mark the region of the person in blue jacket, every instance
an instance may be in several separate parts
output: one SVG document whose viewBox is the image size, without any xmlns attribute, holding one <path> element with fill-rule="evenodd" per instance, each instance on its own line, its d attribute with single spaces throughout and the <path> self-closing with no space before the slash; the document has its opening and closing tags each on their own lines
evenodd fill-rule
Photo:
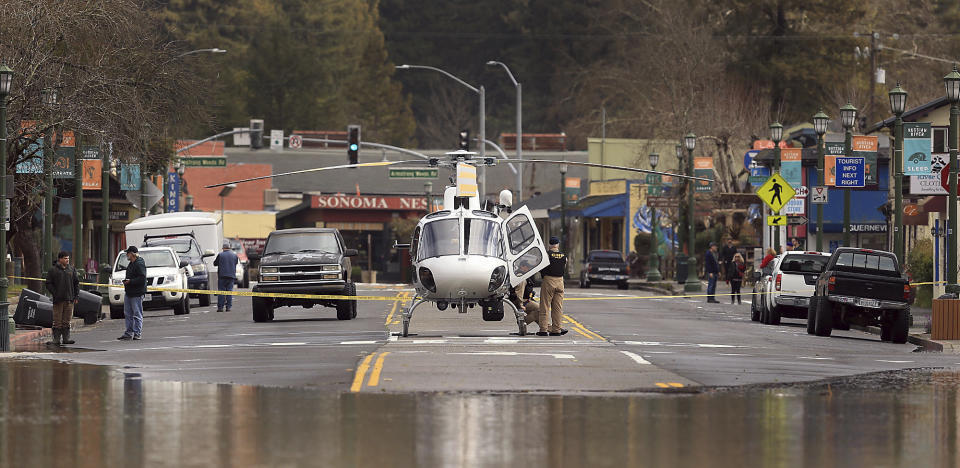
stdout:
<svg viewBox="0 0 960 468">
<path fill-rule="evenodd" d="M 717 244 L 711 241 L 709 250 L 705 253 L 705 272 L 707 276 L 708 283 L 707 290 L 707 303 L 720 303 L 715 298 L 717 280 L 720 270 L 717 258 Z"/>
</svg>

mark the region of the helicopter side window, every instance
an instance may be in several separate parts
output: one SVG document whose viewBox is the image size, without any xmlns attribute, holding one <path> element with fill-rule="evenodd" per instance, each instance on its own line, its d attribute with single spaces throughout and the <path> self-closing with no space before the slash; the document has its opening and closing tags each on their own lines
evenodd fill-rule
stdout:
<svg viewBox="0 0 960 468">
<path fill-rule="evenodd" d="M 500 231 L 498 223 L 494 221 L 468 218 L 464 220 L 464 234 L 465 250 L 468 255 L 501 256 L 502 252 L 502 245 Z"/>
<path fill-rule="evenodd" d="M 417 257 L 419 240 L 420 238 L 420 233 L 421 229 L 420 226 L 417 226 L 414 232 L 411 240 L 410 249 L 410 254 L 411 258 L 416 259 Z"/>
<path fill-rule="evenodd" d="M 542 260 L 542 252 L 538 249 L 531 249 L 513 262 L 514 276 L 518 277 L 522 276 L 540 264 Z"/>
<path fill-rule="evenodd" d="M 508 221 L 506 226 L 509 246 L 512 254 L 516 255 L 533 243 L 535 236 L 535 232 L 533 227 L 524 216 L 516 216 Z"/>
<path fill-rule="evenodd" d="M 449 255 L 460 255 L 459 224 L 459 219 L 443 219 L 425 224 L 422 229 L 419 246 L 419 259 L 423 259 Z"/>
</svg>

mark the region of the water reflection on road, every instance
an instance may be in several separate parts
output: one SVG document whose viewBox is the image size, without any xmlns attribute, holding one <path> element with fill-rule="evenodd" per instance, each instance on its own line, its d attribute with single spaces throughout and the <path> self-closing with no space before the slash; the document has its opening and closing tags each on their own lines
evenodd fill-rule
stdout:
<svg viewBox="0 0 960 468">
<path fill-rule="evenodd" d="M 882 374 L 818 384 L 706 391 L 698 394 L 568 395 L 418 394 L 329 394 L 311 390 L 147 381 L 137 375 L 104 368 L 42 360 L 8 359 L 0 361 L 0 466 L 189 466 L 797 466 L 839 467 L 856 466 L 957 466 L 959 374 L 935 371 Z"/>
</svg>

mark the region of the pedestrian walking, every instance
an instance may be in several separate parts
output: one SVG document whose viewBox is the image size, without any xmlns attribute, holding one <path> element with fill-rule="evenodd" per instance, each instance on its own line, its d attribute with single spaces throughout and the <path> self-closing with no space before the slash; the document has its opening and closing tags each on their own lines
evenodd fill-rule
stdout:
<svg viewBox="0 0 960 468">
<path fill-rule="evenodd" d="M 146 268 L 144 260 L 139 256 L 137 247 L 129 246 L 125 251 L 128 262 L 123 282 L 124 288 L 124 298 L 125 332 L 118 340 L 140 340 L 141 336 L 143 320 L 143 296 L 147 293 L 146 274 Z"/>
<path fill-rule="evenodd" d="M 539 317 L 540 311 L 539 303 L 535 301 L 533 282 L 529 279 L 526 281 L 522 282 L 510 291 L 509 300 L 520 310 L 525 312 L 525 322 L 527 325 L 536 322 L 542 332 L 547 332 L 547 327 L 540 325 Z"/>
<path fill-rule="evenodd" d="M 717 246 L 715 242 L 711 242 L 709 250 L 705 253 L 705 271 L 708 280 L 707 295 L 707 303 L 720 303 L 715 298 L 717 279 L 720 271 L 717 256 Z"/>
<path fill-rule="evenodd" d="M 731 287 L 731 305 L 735 300 L 737 304 L 742 304 L 740 293 L 743 279 L 746 267 L 745 262 L 740 253 L 736 253 L 734 256 L 727 273 L 727 277 Z"/>
<path fill-rule="evenodd" d="M 766 269 L 768 265 L 773 260 L 774 260 L 777 254 L 775 249 L 773 247 L 769 247 L 766 252 L 766 256 L 762 260 L 760 267 L 762 269 Z M 769 274 L 768 272 L 764 274 Z"/>
<path fill-rule="evenodd" d="M 57 262 L 51 267 L 47 274 L 45 285 L 52 297 L 53 305 L 53 317 L 52 330 L 53 340 L 47 343 L 56 347 L 62 344 L 72 344 L 76 342 L 70 339 L 70 324 L 75 304 L 79 301 L 79 277 L 75 268 L 70 265 L 70 254 L 64 251 L 60 251 L 57 258 Z"/>
<path fill-rule="evenodd" d="M 238 261 L 238 257 L 232 250 L 229 242 L 224 242 L 222 246 L 222 250 L 217 256 L 214 261 L 214 266 L 218 266 L 218 290 L 223 291 L 232 291 L 236 280 L 236 269 Z M 230 311 L 232 307 L 232 295 L 218 295 L 217 302 L 217 312 Z"/>
<path fill-rule="evenodd" d="M 554 236 L 549 239 L 549 248 L 548 253 L 550 264 L 542 272 L 541 299 L 538 323 L 542 326 L 548 323 L 547 331 L 538 331 L 536 336 L 560 336 L 566 334 L 568 330 L 561 328 L 561 323 L 563 307 L 564 281 L 567 265 L 567 256 L 559 251 L 559 238 Z M 550 322 L 546 321 L 549 314 Z"/>
<path fill-rule="evenodd" d="M 733 238 L 728 238 L 725 245 L 720 252 L 720 270 L 727 280 L 730 279 L 726 275 L 733 258 L 737 251 L 733 244 Z"/>
</svg>

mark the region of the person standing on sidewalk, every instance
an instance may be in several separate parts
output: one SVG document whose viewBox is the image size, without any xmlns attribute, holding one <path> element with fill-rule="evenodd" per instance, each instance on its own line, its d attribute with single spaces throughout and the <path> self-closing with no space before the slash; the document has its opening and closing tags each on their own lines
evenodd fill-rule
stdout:
<svg viewBox="0 0 960 468">
<path fill-rule="evenodd" d="M 218 266 L 218 290 L 223 291 L 232 291 L 236 280 L 236 269 L 238 261 L 238 257 L 232 250 L 229 242 L 224 242 L 222 246 L 222 251 L 217 256 L 214 261 L 214 266 Z M 223 312 L 225 308 L 228 313 L 232 307 L 232 295 L 218 295 L 217 304 L 217 312 Z"/>
<path fill-rule="evenodd" d="M 143 320 L 143 297 L 147 291 L 145 262 L 138 254 L 138 248 L 130 245 L 126 251 L 128 263 L 123 284 L 125 293 L 124 297 L 125 333 L 117 340 L 140 340 L 141 336 Z"/>
<path fill-rule="evenodd" d="M 560 336 L 567 333 L 566 329 L 561 328 L 561 323 L 563 306 L 564 282 L 567 265 L 567 257 L 559 249 L 560 239 L 554 236 L 549 239 L 549 248 L 548 253 L 550 264 L 542 271 L 541 300 L 538 324 L 542 327 L 546 324 L 550 323 L 545 333 L 542 328 L 536 336 Z M 551 321 L 547 322 L 548 314 Z"/>
<path fill-rule="evenodd" d="M 727 277 L 731 287 L 731 304 L 737 303 L 742 305 L 740 293 L 746 266 L 743 258 L 740 253 L 736 253 L 728 268 Z"/>
<path fill-rule="evenodd" d="M 717 259 L 717 246 L 715 242 L 711 242 L 709 250 L 705 253 L 705 271 L 708 280 L 707 293 L 707 303 L 720 303 L 715 298 L 717 280 L 720 271 Z"/>
<path fill-rule="evenodd" d="M 728 238 L 725 245 L 720 252 L 720 262 L 721 270 L 728 281 L 730 276 L 726 276 L 730 266 L 737 251 L 733 244 L 733 238 Z"/>
<path fill-rule="evenodd" d="M 70 323 L 73 315 L 74 305 L 78 302 L 79 294 L 79 279 L 76 269 L 70 265 L 70 254 L 64 251 L 60 251 L 56 262 L 47 273 L 46 282 L 46 287 L 52 297 L 53 305 L 53 320 L 52 329 L 53 341 L 48 343 L 55 346 L 63 344 L 73 344 L 76 342 L 70 339 Z"/>
</svg>

